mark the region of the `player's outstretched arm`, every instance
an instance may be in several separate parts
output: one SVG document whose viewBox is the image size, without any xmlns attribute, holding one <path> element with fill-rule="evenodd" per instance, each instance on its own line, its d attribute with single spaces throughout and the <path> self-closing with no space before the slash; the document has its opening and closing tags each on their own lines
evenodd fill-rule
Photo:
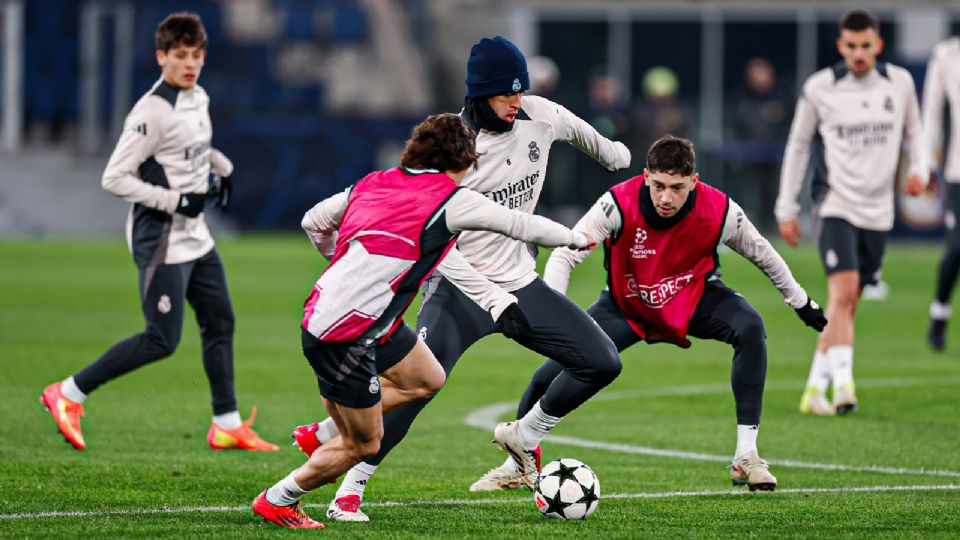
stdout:
<svg viewBox="0 0 960 540">
<path fill-rule="evenodd" d="M 565 246 L 577 249 L 591 249 L 596 246 L 596 242 L 581 232 L 575 232 L 562 225 L 544 217 L 509 209 L 499 205 L 473 190 L 462 188 L 453 195 L 448 202 L 444 213 L 448 229 L 452 232 L 459 232 L 469 230 L 485 230 L 499 233 L 512 238 L 526 242 L 532 242 L 545 247 L 554 247 Z"/>
<path fill-rule="evenodd" d="M 793 308 L 804 323 L 820 333 L 828 322 L 821 308 L 805 291 L 794 278 L 788 266 L 779 254 L 754 226 L 737 203 L 730 199 L 727 216 L 721 235 L 721 242 L 752 262 L 765 273 L 782 294 L 787 305 Z"/>
<path fill-rule="evenodd" d="M 622 223 L 622 218 L 611 193 L 608 192 L 601 196 L 586 214 L 574 225 L 574 230 L 587 234 L 601 242 L 614 235 L 619 231 Z M 584 261 L 589 254 L 591 250 L 582 250 L 576 251 L 565 248 L 558 248 L 553 251 L 545 267 L 543 277 L 548 286 L 562 294 L 566 293 L 569 283 L 569 279 L 574 267 Z"/>
<path fill-rule="evenodd" d="M 343 214 L 346 208 L 349 196 L 350 188 L 349 188 L 322 201 L 306 212 L 301 222 L 301 226 L 317 250 L 329 261 L 333 256 L 336 240 L 336 234 L 341 222 Z"/>
<path fill-rule="evenodd" d="M 785 261 L 769 242 L 766 238 L 762 236 L 746 215 L 742 208 L 734 201 L 730 199 L 726 218 L 721 235 L 721 242 L 750 261 L 768 276 L 770 280 L 783 296 L 786 304 L 794 308 L 800 308 L 808 303 L 808 295 L 795 279 Z"/>
<path fill-rule="evenodd" d="M 613 171 L 629 167 L 631 160 L 630 150 L 622 143 L 618 141 L 613 141 L 604 137 L 592 126 L 559 104 L 538 96 L 523 96 L 522 101 L 522 108 L 532 120 L 547 122 L 553 126 L 556 139 L 568 142 L 596 160 L 609 171 Z"/>
</svg>

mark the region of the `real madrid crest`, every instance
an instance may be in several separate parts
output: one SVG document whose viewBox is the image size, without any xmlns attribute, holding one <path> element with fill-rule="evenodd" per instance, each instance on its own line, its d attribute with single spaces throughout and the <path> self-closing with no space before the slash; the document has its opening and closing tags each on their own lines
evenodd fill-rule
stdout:
<svg viewBox="0 0 960 540">
<path fill-rule="evenodd" d="M 512 83 L 512 91 L 515 92 L 520 92 L 522 87 L 521 83 L 519 80 L 519 78 L 515 78 Z"/>
<path fill-rule="evenodd" d="M 528 155 L 531 162 L 537 162 L 540 158 L 540 150 L 537 145 L 536 141 L 531 141 L 528 146 L 530 150 Z"/>
</svg>

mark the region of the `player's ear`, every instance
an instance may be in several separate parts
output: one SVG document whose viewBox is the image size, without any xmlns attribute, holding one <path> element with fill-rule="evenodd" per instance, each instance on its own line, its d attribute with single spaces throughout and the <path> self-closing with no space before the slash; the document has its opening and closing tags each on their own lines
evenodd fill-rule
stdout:
<svg viewBox="0 0 960 540">
<path fill-rule="evenodd" d="M 691 176 L 692 182 L 692 186 L 694 186 L 695 187 L 699 180 L 699 174 L 698 172 L 694 172 Z"/>
<path fill-rule="evenodd" d="M 885 43 L 883 38 L 878 36 L 877 41 L 877 55 L 881 54 L 884 48 L 884 43 Z"/>
<path fill-rule="evenodd" d="M 156 50 L 155 53 L 157 63 L 160 67 L 164 67 L 166 59 L 166 54 L 164 51 L 160 50 Z"/>
</svg>

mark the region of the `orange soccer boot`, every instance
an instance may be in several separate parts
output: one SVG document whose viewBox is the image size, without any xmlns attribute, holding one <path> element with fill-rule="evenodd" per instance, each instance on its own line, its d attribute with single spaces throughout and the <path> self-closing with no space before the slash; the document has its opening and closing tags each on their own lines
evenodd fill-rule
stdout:
<svg viewBox="0 0 960 540">
<path fill-rule="evenodd" d="M 265 521 L 284 528 L 307 528 L 318 529 L 325 528 L 323 524 L 310 518 L 299 501 L 293 505 L 287 506 L 281 506 L 270 503 L 266 498 L 266 489 L 253 500 L 252 509 L 255 515 L 259 516 Z"/>
<path fill-rule="evenodd" d="M 81 430 L 79 417 L 86 415 L 82 404 L 70 400 L 63 396 L 61 389 L 63 383 L 57 382 L 45 387 L 40 397 L 40 401 L 53 418 L 58 429 L 68 443 L 78 450 L 84 450 L 86 446 Z"/>
<path fill-rule="evenodd" d="M 279 447 L 262 439 L 252 428 L 256 415 L 257 409 L 253 407 L 250 417 L 240 427 L 228 430 L 212 423 L 207 435 L 207 441 L 210 447 L 215 450 L 225 450 L 232 449 L 252 451 L 278 451 Z"/>
</svg>

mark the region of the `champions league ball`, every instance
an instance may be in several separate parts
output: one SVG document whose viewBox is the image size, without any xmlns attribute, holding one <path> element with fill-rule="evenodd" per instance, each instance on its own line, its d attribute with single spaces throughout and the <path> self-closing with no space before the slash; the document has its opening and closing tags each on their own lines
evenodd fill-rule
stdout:
<svg viewBox="0 0 960 540">
<path fill-rule="evenodd" d="M 549 463 L 542 468 L 534 487 L 534 500 L 538 509 L 546 516 L 557 519 L 585 519 L 595 511 L 599 503 L 600 489 L 598 478 L 592 469 L 580 461 L 570 458 L 564 458 Z"/>
</svg>

